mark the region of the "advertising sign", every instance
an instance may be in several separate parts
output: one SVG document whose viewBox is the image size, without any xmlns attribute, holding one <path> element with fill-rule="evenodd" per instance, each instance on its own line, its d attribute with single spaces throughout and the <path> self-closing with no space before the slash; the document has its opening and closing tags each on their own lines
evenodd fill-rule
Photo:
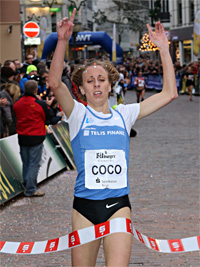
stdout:
<svg viewBox="0 0 200 267">
<path fill-rule="evenodd" d="M 63 150 L 65 154 L 73 169 L 76 169 L 75 162 L 73 157 L 73 153 L 72 151 L 70 138 L 69 133 L 69 127 L 67 123 L 63 121 L 55 125 L 51 126 L 50 127 L 51 131 L 52 131 L 54 136 L 59 144 Z"/>
<path fill-rule="evenodd" d="M 0 160 L 1 158 L 0 165 L 0 205 L 24 191 L 22 173 L 22 165 L 19 148 L 17 134 L 1 139 L 0 140 Z M 41 166 L 39 170 L 37 181 L 38 183 L 55 174 L 66 167 L 66 162 L 57 149 L 50 136 L 47 134 L 44 144 L 42 158 L 40 164 Z"/>
</svg>

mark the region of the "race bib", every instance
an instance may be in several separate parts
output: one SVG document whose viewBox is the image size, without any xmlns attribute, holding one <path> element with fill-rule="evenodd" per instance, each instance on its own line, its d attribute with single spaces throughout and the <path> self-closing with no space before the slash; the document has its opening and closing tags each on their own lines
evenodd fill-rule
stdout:
<svg viewBox="0 0 200 267">
<path fill-rule="evenodd" d="M 125 156 L 125 151 L 121 150 L 100 150 L 85 150 L 85 184 L 86 188 L 91 189 L 102 189 L 106 188 L 113 189 L 117 189 L 127 187 L 127 166 Z"/>
</svg>

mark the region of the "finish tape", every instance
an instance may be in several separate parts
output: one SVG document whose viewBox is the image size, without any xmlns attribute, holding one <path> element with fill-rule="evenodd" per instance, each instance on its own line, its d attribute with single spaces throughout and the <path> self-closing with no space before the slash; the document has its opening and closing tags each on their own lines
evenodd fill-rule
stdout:
<svg viewBox="0 0 200 267">
<path fill-rule="evenodd" d="M 183 252 L 200 251 L 200 236 L 196 236 L 187 238 L 179 239 L 165 240 L 161 240 L 148 237 L 136 230 L 132 224 L 130 219 L 124 218 L 116 218 L 109 221 L 96 225 L 78 230 L 61 237 L 49 240 L 36 242 L 18 242 L 0 241 L 0 253 L 19 254 L 37 254 L 60 251 L 68 249 L 88 243 L 108 235 L 115 233 L 128 233 L 132 234 L 135 238 L 149 248 L 159 252 L 168 253 L 176 253 Z"/>
</svg>

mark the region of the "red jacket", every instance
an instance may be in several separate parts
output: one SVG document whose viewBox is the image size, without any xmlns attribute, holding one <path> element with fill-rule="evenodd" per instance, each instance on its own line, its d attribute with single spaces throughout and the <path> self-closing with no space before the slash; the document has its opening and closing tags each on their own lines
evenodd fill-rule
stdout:
<svg viewBox="0 0 200 267">
<path fill-rule="evenodd" d="M 45 122 L 47 120 L 49 120 L 49 106 L 43 101 L 37 99 L 35 95 L 25 93 L 19 100 L 14 103 L 13 109 L 15 114 L 16 114 L 17 120 L 17 129 L 19 145 L 22 146 L 34 146 L 38 145 L 44 141 L 46 135 Z"/>
</svg>

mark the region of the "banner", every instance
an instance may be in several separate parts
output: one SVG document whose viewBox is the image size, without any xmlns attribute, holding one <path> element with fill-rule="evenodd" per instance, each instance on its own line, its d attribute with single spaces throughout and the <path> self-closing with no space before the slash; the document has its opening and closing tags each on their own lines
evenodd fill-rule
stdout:
<svg viewBox="0 0 200 267">
<path fill-rule="evenodd" d="M 56 139 L 58 143 L 61 147 L 67 157 L 68 162 L 69 161 L 71 169 L 76 169 L 75 163 L 71 146 L 71 143 L 69 133 L 69 128 L 68 123 L 67 123 L 63 121 L 59 123 L 58 124 L 49 126 L 50 130 L 54 133 L 53 134 Z"/>
<path fill-rule="evenodd" d="M 17 134 L 1 139 L 0 140 L 0 160 L 1 158 L 0 165 L 0 174 L 1 172 L 0 181 L 0 205 L 24 191 L 23 181 L 22 174 L 22 164 L 20 154 L 20 147 L 19 149 Z M 57 149 L 50 136 L 47 134 L 44 144 L 42 157 L 41 164 L 38 175 L 38 180 L 37 178 L 38 183 L 42 181 L 56 173 L 66 167 L 66 162 Z"/>
<path fill-rule="evenodd" d="M 114 22 L 113 27 L 113 33 L 112 48 L 112 62 L 116 62 L 116 25 Z"/>
<path fill-rule="evenodd" d="M 196 12 L 194 24 L 193 37 L 193 52 L 194 56 L 198 57 L 200 54 L 200 10 L 199 10 Z"/>
<path fill-rule="evenodd" d="M 24 242 L 0 241 L 0 253 L 19 254 L 29 255 L 45 253 L 49 253 L 53 252 L 60 251 L 72 248 L 91 242 L 98 239 L 115 233 L 126 233 L 131 234 L 140 242 L 147 247 L 157 252 L 168 253 L 179 253 L 196 251 L 200 251 L 200 236 L 189 237 L 181 239 L 179 238 L 175 239 L 161 240 L 149 237 L 141 233 L 135 228 L 130 219 L 126 218 L 115 218 L 108 221 L 92 226 L 85 228 L 80 229 L 63 236 L 48 240 L 42 241 L 30 242 L 26 241 Z"/>
</svg>

